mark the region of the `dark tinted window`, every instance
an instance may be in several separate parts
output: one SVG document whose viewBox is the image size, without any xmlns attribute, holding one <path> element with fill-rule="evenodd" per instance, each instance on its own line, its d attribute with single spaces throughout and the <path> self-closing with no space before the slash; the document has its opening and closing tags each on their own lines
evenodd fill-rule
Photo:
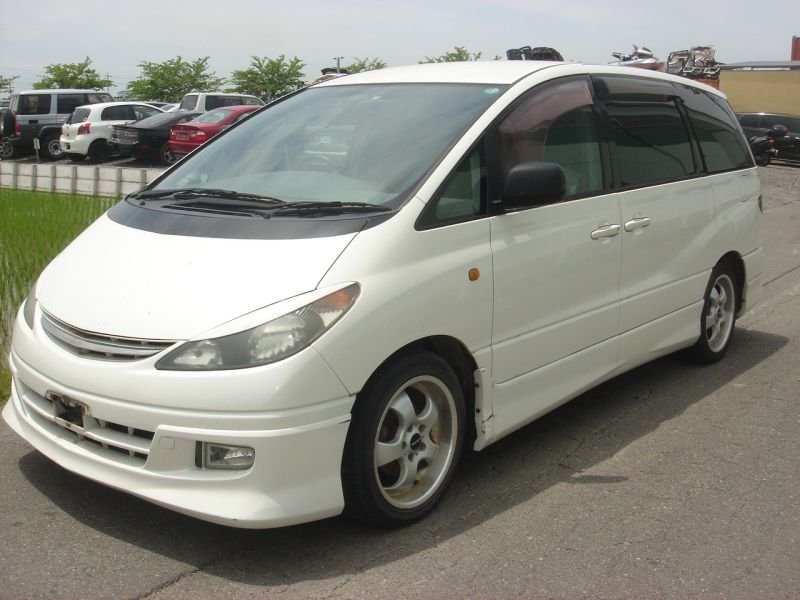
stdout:
<svg viewBox="0 0 800 600">
<path fill-rule="evenodd" d="M 245 104 L 245 98 L 238 96 L 227 96 L 207 95 L 205 103 L 205 109 L 210 110 L 221 107 L 242 105 Z"/>
<path fill-rule="evenodd" d="M 564 171 L 567 187 L 567 199 L 586 195 L 603 190 L 603 171 L 593 103 L 588 81 L 583 78 L 561 80 L 535 88 L 503 119 L 498 128 L 498 134 L 501 168 L 503 179 L 514 165 L 526 162 L 539 161 L 558 163 Z"/>
<path fill-rule="evenodd" d="M 734 115 L 722 105 L 722 99 L 718 99 L 703 91 L 686 86 L 676 86 L 680 92 L 699 143 L 707 171 L 713 173 L 752 166 L 750 153 L 745 140 L 738 127 Z"/>
<path fill-rule="evenodd" d="M 57 105 L 56 114 L 62 114 L 71 113 L 79 106 L 89 103 L 88 99 L 86 94 L 81 93 L 79 94 L 58 94 L 57 99 Z"/>
<path fill-rule="evenodd" d="M 739 120 L 740 124 L 744 127 L 759 127 L 759 119 L 760 119 L 759 115 L 749 114 L 747 115 L 740 115 Z"/>
<path fill-rule="evenodd" d="M 776 125 L 782 125 L 788 128 L 792 132 L 800 132 L 800 118 L 786 115 L 781 115 L 767 114 L 762 116 L 762 127 L 766 128 L 770 128 Z"/>
<path fill-rule="evenodd" d="M 36 115 L 49 114 L 51 105 L 51 94 L 26 94 L 20 96 L 18 105 L 17 114 L 24 115 Z"/>
<path fill-rule="evenodd" d="M 130 107 L 126 106 L 114 106 L 103 109 L 101 116 L 101 121 L 122 120 L 131 120 L 132 118 Z"/>
<path fill-rule="evenodd" d="M 664 82 L 632 77 L 609 77 L 599 79 L 596 86 L 600 97 L 604 100 L 610 119 L 610 138 L 615 148 L 616 164 L 621 186 L 625 187 L 646 185 L 677 180 L 690 176 L 698 171 L 694 161 L 689 134 L 679 111 L 678 102 L 674 88 Z"/>
</svg>

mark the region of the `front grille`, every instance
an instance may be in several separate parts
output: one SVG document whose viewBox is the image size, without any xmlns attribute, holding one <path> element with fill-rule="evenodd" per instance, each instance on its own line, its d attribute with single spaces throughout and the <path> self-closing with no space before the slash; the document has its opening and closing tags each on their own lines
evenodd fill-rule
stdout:
<svg viewBox="0 0 800 600">
<path fill-rule="evenodd" d="M 91 415 L 89 407 L 80 402 L 72 400 L 60 394 L 49 392 L 43 397 L 17 380 L 15 383 L 19 392 L 19 397 L 28 415 L 41 427 L 57 437 L 74 443 L 99 456 L 131 466 L 140 467 L 144 466 L 148 456 L 154 432 L 141 429 L 96 418 Z"/>
<path fill-rule="evenodd" d="M 90 332 L 71 326 L 43 311 L 42 324 L 44 330 L 53 341 L 74 354 L 94 359 L 116 361 L 131 361 L 145 358 L 155 355 L 176 343 L 175 341 L 165 340 L 137 339 Z"/>
</svg>

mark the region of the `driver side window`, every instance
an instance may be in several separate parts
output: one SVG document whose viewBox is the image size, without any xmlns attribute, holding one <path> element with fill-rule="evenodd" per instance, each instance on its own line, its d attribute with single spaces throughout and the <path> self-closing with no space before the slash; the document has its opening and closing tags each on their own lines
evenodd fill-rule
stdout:
<svg viewBox="0 0 800 600">
<path fill-rule="evenodd" d="M 592 98 L 588 82 L 581 78 L 563 80 L 535 88 L 499 123 L 498 134 L 501 175 L 504 180 L 512 167 L 525 162 L 552 162 L 560 165 L 565 173 L 567 191 L 566 199 L 583 197 L 603 190 L 603 174 L 600 147 Z"/>
</svg>

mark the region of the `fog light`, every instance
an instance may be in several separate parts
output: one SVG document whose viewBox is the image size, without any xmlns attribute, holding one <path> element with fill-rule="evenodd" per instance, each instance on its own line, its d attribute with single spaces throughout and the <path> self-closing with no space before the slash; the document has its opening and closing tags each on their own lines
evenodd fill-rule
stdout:
<svg viewBox="0 0 800 600">
<path fill-rule="evenodd" d="M 218 469 L 241 470 L 253 467 L 255 456 L 255 449 L 247 447 L 232 446 L 207 442 L 203 442 L 201 451 L 202 461 L 202 467 L 208 469 Z"/>
</svg>

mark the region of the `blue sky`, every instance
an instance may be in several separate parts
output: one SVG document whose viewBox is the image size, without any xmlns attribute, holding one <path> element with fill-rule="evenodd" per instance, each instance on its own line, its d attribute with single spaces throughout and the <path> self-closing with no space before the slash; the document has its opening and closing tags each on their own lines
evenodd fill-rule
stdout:
<svg viewBox="0 0 800 600">
<path fill-rule="evenodd" d="M 234 2 L 195 0 L 188 2 L 142 0 L 126 3 L 92 0 L 70 3 L 59 0 L 15 3 L 13 17 L 0 20 L 0 76 L 20 75 L 14 87 L 26 90 L 43 75 L 47 64 L 78 62 L 89 56 L 95 69 L 115 82 L 114 89 L 124 89 L 138 74 L 141 61 L 161 62 L 179 55 L 189 60 L 208 56 L 211 69 L 220 77 L 227 77 L 232 70 L 248 68 L 251 56 L 297 56 L 306 63 L 305 78 L 313 81 L 321 68 L 336 63 L 331 57 L 342 56 L 345 65 L 355 57 L 381 58 L 391 66 L 416 63 L 426 56 L 437 56 L 461 45 L 487 59 L 504 54 L 506 49 L 526 45 L 555 47 L 569 60 L 596 63 L 609 63 L 611 50 L 627 50 L 635 43 L 649 47 L 665 60 L 670 51 L 697 45 L 715 45 L 717 60 L 728 63 L 755 60 L 789 60 L 792 35 L 800 35 L 800 0 L 781 0 L 759 3 L 731 0 L 624 2 L 509 0 L 405 0 L 273 1 L 241 0 Z"/>
</svg>

